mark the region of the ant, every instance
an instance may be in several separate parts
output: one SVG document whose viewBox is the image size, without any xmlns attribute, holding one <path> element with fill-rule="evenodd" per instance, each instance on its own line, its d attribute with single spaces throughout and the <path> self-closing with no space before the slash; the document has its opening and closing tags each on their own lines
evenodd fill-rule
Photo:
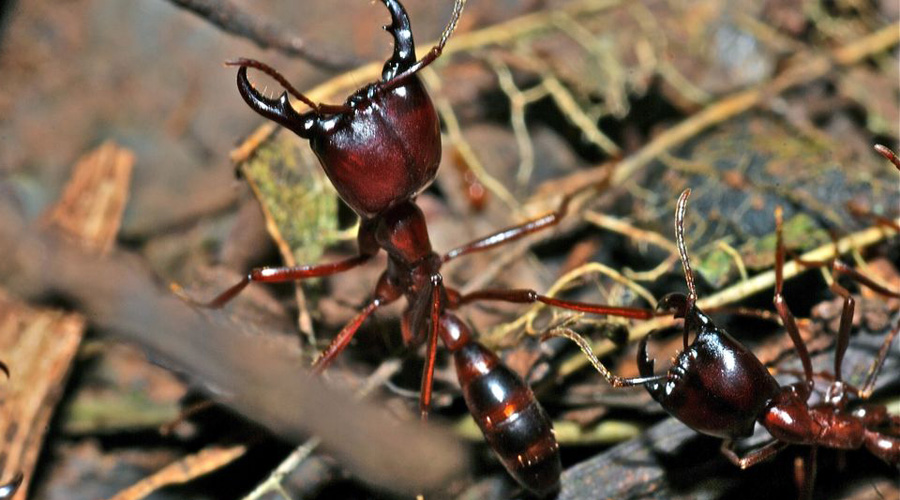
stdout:
<svg viewBox="0 0 900 500">
<path fill-rule="evenodd" d="M 714 323 L 696 304 L 697 296 L 692 270 L 684 239 L 684 216 L 690 189 L 686 189 L 679 198 L 676 207 L 676 239 L 689 294 L 675 293 L 664 296 L 657 305 L 657 311 L 674 313 L 674 318 L 683 318 L 684 351 L 678 354 L 662 381 L 654 378 L 654 360 L 647 355 L 647 336 L 640 341 L 637 360 L 641 378 L 621 378 L 611 374 L 592 353 L 588 344 L 574 332 L 566 330 L 551 331 L 548 336 L 564 336 L 576 342 L 598 371 L 615 387 L 642 385 L 668 413 L 697 432 L 724 439 L 721 450 L 731 462 L 743 469 L 764 461 L 791 444 L 811 445 L 811 458 L 803 483 L 806 498 L 812 494 L 815 453 L 818 446 L 847 450 L 864 448 L 892 466 L 900 466 L 900 417 L 890 415 L 885 406 L 873 404 L 850 404 L 851 393 L 863 401 L 870 395 L 891 343 L 900 330 L 897 324 L 888 335 L 862 389 L 855 388 L 843 381 L 841 367 L 844 354 L 847 349 L 855 301 L 848 292 L 837 284 L 831 287 L 845 299 L 837 338 L 833 379 L 822 402 L 810 405 L 809 400 L 814 388 L 812 363 L 794 318 L 783 296 L 785 251 L 783 242 L 781 206 L 776 208 L 776 277 L 774 305 L 790 337 L 803 367 L 804 380 L 782 387 L 750 350 Z M 734 449 L 735 440 L 751 436 L 757 421 L 775 439 L 741 457 Z M 900 294 L 875 285 L 874 289 L 884 295 L 900 298 Z M 695 334 L 693 343 L 688 343 L 690 334 Z M 840 272 L 839 266 L 832 260 L 831 265 Z M 864 280 L 863 284 L 870 286 L 871 280 Z"/>
<path fill-rule="evenodd" d="M 398 0 L 381 0 L 391 15 L 391 25 L 383 27 L 394 39 L 393 53 L 383 66 L 381 80 L 358 89 L 341 105 L 317 104 L 293 88 L 280 73 L 260 61 L 240 59 L 226 64 L 238 66 L 237 83 L 241 96 L 253 110 L 307 140 L 342 200 L 360 217 L 357 256 L 329 264 L 253 269 L 245 278 L 207 303 L 189 302 L 200 307 L 221 308 L 252 282 L 276 283 L 339 274 L 368 262 L 382 249 L 387 253 L 388 265 L 377 282 L 372 299 L 336 336 L 314 362 L 311 371 L 320 375 L 347 346 L 363 322 L 378 309 L 405 296 L 408 304 L 401 318 L 403 342 L 412 347 L 427 343 L 419 403 L 421 417 L 426 420 L 430 406 L 438 338 L 452 354 L 465 401 L 487 441 L 509 473 L 524 487 L 541 496 L 558 489 L 561 465 L 558 447 L 549 417 L 536 400 L 530 388 L 491 351 L 474 339 L 468 326 L 453 311 L 466 304 L 481 301 L 544 304 L 583 312 L 648 319 L 655 314 L 652 310 L 624 307 L 613 307 L 556 299 L 525 289 L 486 289 L 464 294 L 444 285 L 440 266 L 462 256 L 491 249 L 556 225 L 568 210 L 569 197 L 565 197 L 556 211 L 462 245 L 440 256 L 432 249 L 423 213 L 415 202 L 416 196 L 435 179 L 441 155 L 440 119 L 417 73 L 437 59 L 456 26 L 466 0 L 457 0 L 450 20 L 439 42 L 421 59 L 417 60 L 408 14 Z M 247 68 L 254 68 L 271 76 L 287 90 L 276 100 L 263 95 L 247 80 Z M 291 105 L 288 92 L 312 109 L 300 114 Z"/>
</svg>

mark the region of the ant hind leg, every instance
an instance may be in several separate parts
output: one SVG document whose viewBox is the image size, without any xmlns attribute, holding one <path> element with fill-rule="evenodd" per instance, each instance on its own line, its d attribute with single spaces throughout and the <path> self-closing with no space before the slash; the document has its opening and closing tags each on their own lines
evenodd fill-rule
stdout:
<svg viewBox="0 0 900 500">
<path fill-rule="evenodd" d="M 755 465 L 772 457 L 789 445 L 781 441 L 772 441 L 741 456 L 740 457 L 734 449 L 734 440 L 724 440 L 720 449 L 723 454 L 735 465 L 742 469 L 746 469 Z"/>
</svg>

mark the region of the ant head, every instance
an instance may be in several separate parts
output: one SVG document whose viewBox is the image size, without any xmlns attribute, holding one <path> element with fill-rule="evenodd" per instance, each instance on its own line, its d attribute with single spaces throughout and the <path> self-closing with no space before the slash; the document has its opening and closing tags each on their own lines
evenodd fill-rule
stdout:
<svg viewBox="0 0 900 500">
<path fill-rule="evenodd" d="M 326 173 L 344 201 L 361 217 L 372 218 L 398 203 L 411 199 L 431 183 L 436 175 L 441 155 L 440 122 L 431 99 L 416 73 L 439 57 L 461 14 L 463 1 L 458 0 L 452 17 L 439 44 L 420 60 L 416 59 L 414 41 L 407 13 L 398 0 L 382 0 L 390 14 L 392 23 L 384 28 L 394 39 L 393 53 L 383 66 L 381 80 L 364 86 L 351 95 L 343 105 L 319 105 L 299 93 L 276 71 L 257 61 L 240 60 L 230 64 L 241 66 L 237 77 L 239 91 L 248 105 L 260 114 L 291 130 L 299 136 L 308 139 Z M 286 91 L 277 100 L 263 96 L 248 82 L 246 69 L 249 65 L 272 76 L 292 94 L 312 108 L 308 113 L 297 113 L 291 105 Z"/>
<path fill-rule="evenodd" d="M 692 272 L 684 241 L 684 214 L 690 190 L 685 190 L 679 198 L 676 211 L 676 237 L 689 291 L 687 295 L 679 293 L 667 295 L 659 303 L 656 309 L 673 312 L 676 317 L 684 318 L 685 349 L 677 356 L 664 381 L 654 381 L 644 384 L 651 396 L 668 412 L 690 427 L 705 434 L 727 438 L 735 438 L 751 435 L 756 419 L 778 391 L 778 384 L 750 350 L 713 323 L 711 319 L 696 306 L 697 296 Z M 638 364 L 641 377 L 654 377 L 654 360 L 647 354 L 647 336 L 639 343 Z M 687 344 L 689 334 L 696 334 L 693 343 Z"/>
</svg>

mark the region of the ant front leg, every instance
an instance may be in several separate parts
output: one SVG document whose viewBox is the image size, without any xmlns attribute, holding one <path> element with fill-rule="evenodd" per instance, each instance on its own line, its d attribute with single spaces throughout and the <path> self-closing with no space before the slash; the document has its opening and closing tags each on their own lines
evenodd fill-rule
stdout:
<svg viewBox="0 0 900 500">
<path fill-rule="evenodd" d="M 834 369 L 835 383 L 833 390 L 843 388 L 842 367 L 843 359 L 849 344 L 850 332 L 855 309 L 855 299 L 849 291 L 834 280 L 829 287 L 834 293 L 842 298 L 843 303 L 837 337 L 834 361 Z M 837 243 L 835 241 L 835 254 L 832 259 L 824 261 L 805 261 L 798 258 L 794 261 L 803 267 L 812 268 L 830 267 L 835 274 L 841 274 L 885 297 L 900 298 L 900 293 L 888 289 L 845 263 L 839 259 Z M 780 274 L 784 263 L 784 247 L 782 237 L 782 212 L 780 206 L 776 210 L 776 229 L 777 237 L 776 260 L 776 306 L 784 319 L 784 313 L 791 314 L 781 296 L 781 290 L 783 286 L 783 279 Z M 874 383 L 873 377 L 879 370 L 884 358 L 879 355 L 870 372 L 870 380 L 865 383 L 868 387 L 870 381 Z M 892 331 L 884 343 L 889 346 L 897 332 Z M 796 325 L 791 320 L 791 326 L 785 321 L 789 334 Z M 886 357 L 887 346 L 882 348 Z M 778 305 L 779 299 L 782 303 L 783 308 Z"/>
<path fill-rule="evenodd" d="M 869 370 L 866 381 L 859 393 L 860 399 L 867 399 L 871 395 L 875 388 L 875 383 L 888 354 L 891 346 L 894 340 L 900 332 L 900 323 L 895 325 L 887 336 L 879 351 L 878 355 Z"/>
<path fill-rule="evenodd" d="M 783 294 L 784 279 L 783 275 L 784 259 L 784 250 L 782 229 L 783 223 L 783 212 L 780 206 L 775 209 L 776 229 L 776 262 L 775 266 L 776 286 L 773 301 L 776 308 L 792 341 L 803 366 L 805 379 L 805 389 L 803 398 L 808 399 L 814 385 L 811 359 L 807 348 L 801 337 L 796 321 L 785 300 Z"/>
<path fill-rule="evenodd" d="M 371 228 L 364 223 L 360 228 L 358 236 L 359 255 L 336 262 L 326 264 L 286 267 L 274 267 L 254 268 L 240 281 L 208 302 L 197 301 L 181 293 L 180 287 L 175 288 L 181 298 L 193 306 L 212 309 L 219 309 L 232 300 L 252 282 L 269 283 L 280 283 L 318 277 L 323 277 L 341 273 L 362 265 L 371 259 L 378 251 Z"/>
<path fill-rule="evenodd" d="M 281 283 L 291 281 L 297 281 L 314 277 L 322 277 L 340 273 L 356 267 L 370 260 L 373 255 L 361 255 L 333 263 L 307 266 L 285 267 L 268 267 L 252 269 L 242 280 L 208 302 L 200 302 L 183 295 L 182 298 L 194 306 L 213 309 L 219 309 L 232 300 L 252 282 L 269 283 Z"/>
</svg>

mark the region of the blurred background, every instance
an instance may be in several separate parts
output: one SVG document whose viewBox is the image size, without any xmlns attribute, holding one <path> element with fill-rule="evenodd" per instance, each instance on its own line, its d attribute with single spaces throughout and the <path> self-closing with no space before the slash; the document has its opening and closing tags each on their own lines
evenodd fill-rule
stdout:
<svg viewBox="0 0 900 500">
<path fill-rule="evenodd" d="M 1 482 L 24 470 L 30 499 L 279 498 L 278 489 L 249 495 L 299 444 L 306 446 L 281 483 L 290 498 L 394 498 L 420 486 L 358 464 L 378 461 L 379 449 L 363 452 L 364 438 L 336 451 L 329 440 L 351 426 L 403 443 L 453 443 L 437 497 L 508 498 L 523 495 L 493 458 L 465 412 L 448 357 L 439 358 L 434 419 L 444 428 L 423 436 L 392 435 L 396 420 L 415 428 L 421 358 L 399 340 L 399 305 L 370 320 L 328 376 L 344 407 L 353 392 L 366 392 L 373 421 L 348 416 L 330 431 L 319 425 L 334 415 L 309 416 L 278 405 L 279 389 L 294 395 L 304 367 L 366 300 L 385 261 L 300 287 L 253 285 L 223 312 L 193 312 L 167 292 L 177 282 L 190 297 L 211 298 L 255 266 L 325 262 L 353 255 L 356 220 L 335 196 L 303 141 L 271 127 L 245 105 L 235 89 L 235 71 L 222 63 L 242 56 L 267 62 L 314 99 L 334 104 L 376 77 L 391 48 L 383 6 L 371 1 L 8 0 L 0 5 L 0 271 L 0 355 L 12 374 L 0 397 L 0 429 L 7 430 Z M 846 259 L 887 287 L 900 287 L 896 225 L 900 196 L 899 172 L 871 148 L 877 142 L 897 150 L 900 133 L 899 6 L 897 2 L 772 0 L 755 2 L 505 0 L 469 3 L 444 57 L 422 75 L 438 107 L 444 131 L 444 155 L 438 180 L 419 199 L 438 253 L 555 208 L 563 193 L 581 191 L 561 228 L 445 268 L 445 281 L 463 291 L 484 287 L 526 287 L 593 302 L 652 307 L 664 293 L 685 289 L 672 231 L 675 198 L 687 186 L 694 190 L 687 217 L 688 245 L 710 306 L 732 309 L 716 318 L 791 382 L 797 364 L 782 329 L 765 314 L 731 315 L 737 307 L 771 311 L 772 285 L 741 287 L 753 277 L 773 272 L 775 206 L 785 207 L 787 245 L 796 255 L 813 250 L 828 260 L 832 239 L 846 239 Z M 481 338 L 529 380 L 555 422 L 567 468 L 562 498 L 797 498 L 794 469 L 808 450 L 791 448 L 769 463 L 741 472 L 720 456 L 716 439 L 701 438 L 668 419 L 643 390 L 612 391 L 567 341 L 539 343 L 540 333 L 570 317 L 540 308 L 492 306 L 464 310 Z M 816 498 L 898 498 L 896 471 L 864 452 L 819 451 Z M 787 297 L 824 372 L 833 370 L 833 341 L 840 312 L 827 271 L 811 270 L 788 282 Z M 886 334 L 897 321 L 900 304 L 844 282 L 859 299 L 855 335 L 844 366 L 854 384 L 864 378 Z M 594 317 L 572 320 L 621 376 L 636 375 L 633 339 L 672 322 L 648 325 Z M 107 235 L 95 257 L 85 257 L 45 233 L 101 193 L 108 202 L 81 225 Z M 407 0 L 420 56 L 442 32 L 453 3 Z M 896 350 L 891 350 L 873 399 L 900 413 Z M 187 473 L 125 489 L 188 457 Z M 661 363 L 675 354 L 681 340 L 675 333 L 653 349 Z M 271 96 L 280 92 L 277 82 L 251 71 L 252 82 Z M 34 324 L 45 343 L 24 349 Z M 313 383 L 311 398 L 329 394 Z"/>
</svg>

